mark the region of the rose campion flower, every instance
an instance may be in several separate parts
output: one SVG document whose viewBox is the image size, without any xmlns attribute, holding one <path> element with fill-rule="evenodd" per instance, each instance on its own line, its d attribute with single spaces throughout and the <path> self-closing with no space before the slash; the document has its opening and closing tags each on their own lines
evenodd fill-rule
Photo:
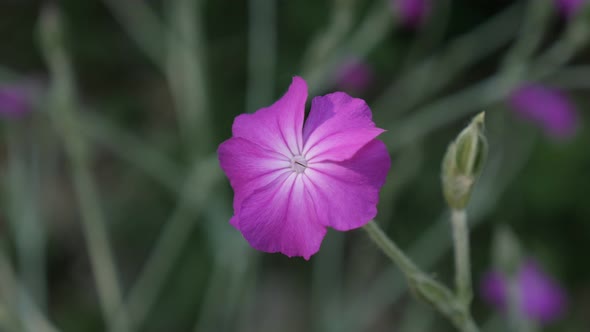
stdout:
<svg viewBox="0 0 590 332">
<path fill-rule="evenodd" d="M 539 85 L 529 84 L 521 87 L 512 92 L 509 98 L 509 103 L 513 110 L 522 117 L 531 121 L 543 128 L 547 135 L 560 139 L 568 138 L 574 135 L 577 127 L 577 114 L 575 108 L 566 96 L 557 90 L 547 87 Z"/>
<path fill-rule="evenodd" d="M 564 292 L 559 285 L 543 272 L 535 261 L 528 259 L 520 268 L 516 276 L 516 283 L 517 285 L 520 310 L 530 320 L 545 324 L 554 321 L 562 315 L 566 306 L 566 297 Z M 502 311 L 507 309 L 507 286 L 508 280 L 502 273 L 495 271 L 490 272 L 482 279 L 481 288 L 482 298 Z"/>
<path fill-rule="evenodd" d="M 234 215 L 230 222 L 255 249 L 271 253 L 280 252 L 290 257 L 301 256 L 307 260 L 318 251 L 328 226 L 343 231 L 359 228 L 375 217 L 379 192 L 385 181 L 391 163 L 385 144 L 375 138 L 385 130 L 376 127 L 372 120 L 371 111 L 363 100 L 354 98 L 342 92 L 337 92 L 313 99 L 310 112 L 304 124 L 305 105 L 307 97 L 307 84 L 301 77 L 294 77 L 287 93 L 271 106 L 259 110 L 253 114 L 242 114 L 234 120 L 232 131 L 234 136 L 221 144 L 218 153 L 221 167 L 226 174 L 234 191 Z"/>
<path fill-rule="evenodd" d="M 0 114 L 11 117 L 16 117 L 21 116 L 29 112 L 31 107 L 29 99 L 28 91 L 24 88 L 16 85 L 4 85 L 0 84 Z"/>
<path fill-rule="evenodd" d="M 361 92 L 367 89 L 375 77 L 372 69 L 368 64 L 357 58 L 350 58 L 344 62 L 338 67 L 336 75 L 336 81 L 339 87 L 348 91 Z"/>
<path fill-rule="evenodd" d="M 559 10 L 562 14 L 564 16 L 567 18 L 571 18 L 584 6 L 587 1 L 588 0 L 555 0 L 557 6 Z"/>
<path fill-rule="evenodd" d="M 430 11 L 430 0 L 392 0 L 392 5 L 395 11 L 400 18 L 403 25 L 410 28 L 416 28 L 422 25 L 426 19 Z"/>
</svg>

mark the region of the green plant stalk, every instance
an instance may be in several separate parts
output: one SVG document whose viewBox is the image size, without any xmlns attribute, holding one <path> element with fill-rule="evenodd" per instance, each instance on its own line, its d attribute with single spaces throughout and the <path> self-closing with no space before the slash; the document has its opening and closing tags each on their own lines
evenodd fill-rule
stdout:
<svg viewBox="0 0 590 332">
<path fill-rule="evenodd" d="M 404 75 L 403 71 L 407 68 L 414 69 L 417 61 L 421 61 L 428 52 L 432 51 L 432 48 L 439 44 L 447 34 L 447 30 L 450 20 L 452 5 L 452 0 L 444 0 L 433 3 L 433 7 L 431 12 L 433 15 L 426 21 L 424 26 L 419 29 L 415 38 L 405 55 L 400 68 L 402 72 L 400 76 Z"/>
<path fill-rule="evenodd" d="M 57 332 L 58 330 L 45 316 L 27 291 L 26 287 L 18 279 L 4 250 L 0 248 L 0 328 L 4 331 L 23 331 L 46 332 Z"/>
<path fill-rule="evenodd" d="M 172 94 L 177 113 L 178 125 L 182 134 L 183 142 L 190 158 L 196 155 L 203 156 L 208 150 L 211 145 L 212 129 L 208 112 L 209 106 L 205 68 L 205 39 L 203 35 L 203 0 L 172 0 L 168 2 L 169 9 L 169 28 L 166 35 L 168 48 L 166 66 L 166 78 Z"/>
<path fill-rule="evenodd" d="M 371 239 L 400 269 L 404 274 L 410 286 L 416 293 L 420 297 L 426 300 L 450 321 L 454 324 L 456 328 L 463 332 L 478 332 L 479 329 L 464 306 L 449 289 L 429 276 L 418 268 L 403 252 L 381 229 L 374 220 L 363 227 Z"/>
<path fill-rule="evenodd" d="M 41 222 L 39 201 L 38 197 L 40 177 L 38 150 L 26 140 L 32 133 L 18 123 L 12 123 L 5 128 L 7 135 L 9 163 L 7 177 L 8 187 L 8 194 L 10 198 L 10 207 L 8 211 L 13 231 L 19 264 L 19 272 L 22 276 L 24 283 L 31 293 L 38 305 L 42 308 L 46 308 L 46 284 L 45 261 L 45 224 Z"/>
<path fill-rule="evenodd" d="M 82 225 L 88 248 L 93 274 L 95 278 L 102 311 L 111 331 L 127 331 L 127 323 L 115 325 L 117 317 L 126 317 L 123 311 L 121 290 L 119 285 L 114 261 L 97 192 L 90 169 L 90 163 L 88 149 L 86 143 L 79 133 L 78 117 L 75 113 L 76 101 L 72 67 L 63 43 L 63 35 L 59 10 L 54 7 L 47 7 L 42 13 L 40 20 L 41 46 L 51 75 L 50 96 L 50 118 L 57 132 L 61 134 L 65 148 L 66 155 L 70 162 L 76 195 L 79 201 Z"/>
<path fill-rule="evenodd" d="M 549 1 L 528 0 L 525 16 L 517 38 L 515 42 L 505 55 L 503 61 L 503 67 L 507 68 L 516 64 L 519 64 L 529 59 L 537 49 L 543 39 L 544 33 L 547 29 L 553 17 L 553 4 Z"/>
<path fill-rule="evenodd" d="M 277 58 L 277 3 L 274 1 L 262 0 L 249 0 L 249 7 L 248 53 L 248 80 L 246 98 L 246 112 L 251 113 L 263 106 L 270 104 L 274 95 L 276 66 Z"/>
<path fill-rule="evenodd" d="M 333 60 L 331 57 L 333 57 L 336 49 L 343 41 L 350 30 L 354 21 L 355 0 L 332 0 L 331 3 L 330 17 L 327 25 L 322 31 L 318 32 L 307 48 L 303 56 L 302 66 L 304 75 L 308 80 L 315 75 L 312 73 L 318 73 L 326 78 L 327 71 L 325 71 L 326 64 Z"/>
<path fill-rule="evenodd" d="M 469 234 L 466 211 L 453 209 L 451 212 L 451 219 L 454 247 L 455 269 L 455 279 L 457 296 L 459 301 L 465 306 L 465 310 L 469 310 L 471 302 L 473 296 L 470 263 Z"/>
<path fill-rule="evenodd" d="M 188 178 L 175 208 L 165 226 L 155 246 L 130 291 L 126 301 L 126 307 L 129 313 L 132 327 L 139 329 L 146 319 L 162 290 L 164 284 L 183 248 L 190 237 L 192 231 L 197 224 L 195 219 L 207 202 L 209 192 L 221 177 L 221 173 L 215 158 L 209 158 L 195 163 L 192 173 Z"/>
<path fill-rule="evenodd" d="M 338 64 L 348 56 L 353 55 L 363 58 L 376 46 L 387 37 L 395 23 L 393 18 L 389 9 L 389 2 L 384 0 L 377 0 L 369 11 L 356 30 L 349 32 L 350 36 L 346 41 L 336 45 L 330 55 L 325 57 L 323 61 L 305 68 L 302 76 L 306 79 L 309 85 L 310 95 L 314 95 L 320 92 L 329 82 L 331 75 Z M 342 23 L 332 22 L 336 26 L 340 24 L 340 27 L 330 28 L 336 30 L 346 27 Z M 334 38 L 338 34 L 334 34 L 329 38 Z M 339 10 L 343 8 L 344 4 L 342 4 Z"/>
<path fill-rule="evenodd" d="M 468 32 L 454 39 L 441 51 L 434 55 L 427 58 L 402 74 L 400 78 L 389 85 L 373 104 L 374 114 L 389 114 L 393 112 L 398 116 L 408 111 L 424 100 L 431 97 L 440 91 L 467 69 L 507 44 L 515 36 L 512 32 L 520 18 L 519 4 L 515 4 Z M 437 70 L 437 77 L 431 77 L 432 70 Z M 487 40 L 483 45 L 480 40 Z"/>
<path fill-rule="evenodd" d="M 179 195 L 182 189 L 181 185 L 184 177 L 184 170 L 178 165 L 165 153 L 152 145 L 143 138 L 125 131 L 125 130 L 100 114 L 100 110 L 96 110 L 85 108 L 84 113 L 79 115 L 78 128 L 79 134 L 91 144 L 99 145 L 107 149 L 113 154 L 137 169 L 159 185 L 170 194 L 175 195 Z"/>
<path fill-rule="evenodd" d="M 524 137 L 520 133 L 520 139 L 516 140 L 510 135 L 501 138 L 500 142 L 495 143 L 496 146 L 508 146 L 507 151 L 500 150 L 490 158 L 483 176 L 478 180 L 479 184 L 470 204 L 470 219 L 472 225 L 478 225 L 483 221 L 483 217 L 495 208 L 502 194 L 513 180 L 519 175 L 529 159 L 533 150 L 535 140 L 535 136 L 531 134 Z M 347 317 L 356 317 L 346 322 L 350 325 L 354 325 L 353 331 L 366 329 L 380 316 L 382 308 L 388 307 L 400 300 L 405 291 L 400 285 L 401 279 L 396 269 L 390 268 L 380 273 L 380 274 L 366 291 L 352 299 L 347 310 Z M 448 213 L 446 209 L 414 242 L 408 249 L 410 255 L 423 266 L 430 267 L 442 259 L 444 255 L 452 246 L 452 240 L 448 237 L 439 236 L 448 231 Z M 503 174 L 500 181 L 498 174 Z M 510 163 L 505 162 L 510 159 Z"/>
<path fill-rule="evenodd" d="M 590 27 L 586 23 L 584 15 L 580 15 L 570 22 L 562 37 L 536 58 L 531 60 L 531 64 L 513 65 L 509 71 L 503 71 L 451 95 L 440 98 L 422 107 L 403 119 L 385 127 L 390 128 L 389 133 L 395 133 L 395 140 L 391 139 L 388 145 L 390 153 L 398 150 L 418 140 L 434 130 L 459 119 L 464 116 L 487 107 L 491 104 L 501 101 L 507 97 L 513 89 L 525 80 L 542 80 L 553 74 L 576 54 L 582 47 L 586 45 L 590 36 Z"/>
<path fill-rule="evenodd" d="M 164 27 L 161 21 L 154 11 L 148 6 L 146 2 L 136 1 L 104 0 L 105 5 L 109 8 L 116 18 L 126 31 L 129 36 L 151 61 L 160 69 L 165 68 L 164 43 Z"/>
</svg>

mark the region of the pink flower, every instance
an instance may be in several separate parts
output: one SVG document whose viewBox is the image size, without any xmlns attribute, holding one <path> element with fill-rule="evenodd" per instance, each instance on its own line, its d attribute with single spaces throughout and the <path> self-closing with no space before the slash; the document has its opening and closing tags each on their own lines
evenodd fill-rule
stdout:
<svg viewBox="0 0 590 332">
<path fill-rule="evenodd" d="M 16 117 L 21 116 L 29 112 L 32 106 L 30 99 L 30 94 L 26 87 L 22 86 L 14 85 L 4 85 L 0 84 L 0 114 L 10 117 Z"/>
<path fill-rule="evenodd" d="M 574 135 L 577 127 L 577 114 L 575 108 L 566 96 L 559 91 L 545 86 L 530 84 L 521 87 L 512 92 L 509 98 L 509 103 L 515 112 L 524 118 L 539 125 L 549 136 L 560 139 L 568 138 Z"/>
<path fill-rule="evenodd" d="M 555 2 L 558 8 L 564 17 L 565 16 L 567 18 L 571 18 L 584 6 L 587 1 L 588 0 L 555 0 Z"/>
<path fill-rule="evenodd" d="M 362 91 L 369 87 L 374 78 L 374 74 L 372 69 L 368 64 L 357 58 L 351 58 L 341 64 L 336 73 L 336 79 L 338 86 L 347 91 L 361 92 Z"/>
<path fill-rule="evenodd" d="M 430 11 L 430 0 L 392 0 L 393 7 L 397 14 L 400 18 L 403 25 L 410 28 L 416 28 L 422 25 L 425 21 Z"/>
<path fill-rule="evenodd" d="M 267 252 L 280 252 L 288 256 L 302 256 L 306 259 L 317 252 L 328 227 L 343 231 L 359 228 L 375 217 L 379 191 L 383 184 L 390 166 L 390 159 L 385 145 L 375 138 L 385 130 L 376 127 L 372 120 L 371 111 L 364 101 L 340 92 L 314 98 L 309 115 L 304 123 L 305 104 L 307 97 L 307 84 L 301 77 L 294 77 L 287 93 L 270 107 L 260 109 L 255 114 L 244 114 L 237 117 L 232 125 L 233 137 L 222 143 L 218 150 L 220 163 L 234 190 L 234 215 L 230 222 L 254 248 Z"/>
<path fill-rule="evenodd" d="M 559 285 L 543 272 L 535 261 L 529 260 L 520 267 L 516 280 L 520 310 L 530 320 L 545 324 L 555 320 L 563 314 L 566 306 L 566 297 L 564 292 Z M 496 271 L 491 271 L 483 279 L 481 285 L 481 292 L 484 299 L 501 310 L 506 310 L 507 306 L 507 286 L 508 280 L 504 275 Z"/>
</svg>

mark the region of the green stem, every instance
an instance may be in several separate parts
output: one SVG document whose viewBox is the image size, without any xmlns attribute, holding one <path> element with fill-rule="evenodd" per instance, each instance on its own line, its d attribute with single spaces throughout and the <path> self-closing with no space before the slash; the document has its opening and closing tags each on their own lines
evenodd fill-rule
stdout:
<svg viewBox="0 0 590 332">
<path fill-rule="evenodd" d="M 470 266 L 469 239 L 469 235 L 466 212 L 465 210 L 452 210 L 451 219 L 454 245 L 455 267 L 455 278 L 457 294 L 458 299 L 466 308 L 468 310 L 473 296 L 472 291 L 472 286 Z"/>
<path fill-rule="evenodd" d="M 122 303 L 122 297 L 112 252 L 110 246 L 104 218 L 90 168 L 90 161 L 87 144 L 79 133 L 78 117 L 75 112 L 77 107 L 71 63 L 63 43 L 63 35 L 59 10 L 54 7 L 47 7 L 42 13 L 40 23 L 42 42 L 42 47 L 52 78 L 50 93 L 50 108 L 49 113 L 57 132 L 61 134 L 65 147 L 65 151 L 71 165 L 74 185 L 80 208 L 82 227 L 87 243 L 92 269 L 97 285 L 97 289 L 103 314 L 111 330 L 127 331 L 127 324 L 122 324 L 118 330 L 115 325 L 117 317 L 124 317 Z"/>
<path fill-rule="evenodd" d="M 208 112 L 209 108 L 205 62 L 206 48 L 203 28 L 204 8 L 204 1 L 185 0 L 173 0 L 167 2 L 169 7 L 169 28 L 166 34 L 166 42 L 168 46 L 166 57 L 166 78 L 172 94 L 177 114 L 178 125 L 189 157 L 202 156 L 206 153 L 211 145 L 211 120 Z"/>
<path fill-rule="evenodd" d="M 410 110 L 420 103 L 435 95 L 447 86 L 463 72 L 475 64 L 507 44 L 515 36 L 512 32 L 516 27 L 520 19 L 520 4 L 510 6 L 502 12 L 470 31 L 456 38 L 448 43 L 441 52 L 427 58 L 403 73 L 400 77 L 387 87 L 381 95 L 373 103 L 374 114 L 380 114 L 386 119 L 392 119 L 392 116 L 384 117 L 388 114 L 399 116 Z M 435 78 L 432 74 L 434 69 L 437 73 Z M 486 40 L 486 43 L 481 43 L 481 40 Z"/>
<path fill-rule="evenodd" d="M 132 327 L 140 329 L 161 293 L 164 284 L 196 225 L 196 217 L 207 202 L 209 192 L 221 176 L 217 166 L 217 160 L 212 158 L 197 162 L 191 174 L 187 179 L 186 183 L 178 200 L 178 204 L 167 221 L 155 246 L 135 282 L 129 292 L 126 302 Z"/>
<path fill-rule="evenodd" d="M 19 123 L 13 123 L 6 128 L 9 161 L 7 167 L 8 194 L 10 199 L 10 207 L 8 213 L 14 235 L 15 243 L 19 265 L 19 272 L 22 276 L 24 284 L 30 291 L 37 304 L 42 308 L 46 308 L 45 241 L 45 229 L 40 216 L 38 194 L 39 190 L 40 172 L 38 165 L 38 150 L 27 140 L 32 133 Z"/>
<path fill-rule="evenodd" d="M 397 265 L 404 274 L 411 288 L 415 291 L 416 295 L 427 301 L 450 321 L 454 324 L 456 328 L 463 332 L 479 332 L 479 329 L 473 320 L 465 306 L 460 302 L 449 289 L 429 276 L 415 265 L 403 252 L 381 229 L 374 220 L 363 227 L 373 242 Z"/>
<path fill-rule="evenodd" d="M 47 332 L 58 332 L 59 330 L 48 319 L 37 305 L 23 284 L 17 277 L 15 272 L 4 250 L 0 248 L 0 329 L 3 331 L 24 331 Z"/>
<path fill-rule="evenodd" d="M 526 10 L 525 16 L 517 38 L 515 42 L 505 56 L 503 60 L 503 69 L 522 63 L 529 59 L 534 53 L 543 39 L 544 33 L 551 22 L 552 14 L 553 4 L 548 1 L 529 0 Z"/>
<path fill-rule="evenodd" d="M 164 67 L 164 27 L 161 21 L 154 11 L 143 1 L 132 1 L 104 0 L 104 3 L 126 31 L 129 36 L 151 61 L 158 67 Z"/>
<path fill-rule="evenodd" d="M 275 83 L 274 79 L 275 75 L 277 58 L 277 38 L 276 34 L 277 22 L 277 3 L 274 1 L 262 0 L 249 0 L 249 9 L 248 52 L 248 81 L 246 97 L 246 111 L 251 113 L 259 108 L 272 102 Z"/>
<path fill-rule="evenodd" d="M 348 56 L 352 54 L 361 58 L 365 56 L 391 33 L 391 29 L 394 24 L 390 10 L 388 1 L 379 0 L 371 7 L 363 20 L 359 24 L 357 29 L 348 32 L 347 40 L 334 44 L 335 48 L 324 57 L 323 61 L 304 67 L 303 75 L 306 79 L 309 85 L 310 95 L 314 95 L 321 91 L 329 83 L 330 75 L 336 66 Z M 329 28 L 329 30 L 344 31 L 347 26 L 345 8 L 346 0 L 341 1 L 342 4 L 335 2 L 338 6 L 337 11 L 342 13 L 342 19 L 333 16 L 335 20 L 342 20 L 342 23 L 333 21 L 334 28 Z M 333 34 L 329 33 L 326 38 L 334 38 L 339 32 Z M 333 15 L 338 15 L 335 10 Z"/>
<path fill-rule="evenodd" d="M 382 230 L 375 221 L 370 221 L 364 228 L 373 242 L 396 264 L 409 279 L 421 273 L 419 269 L 403 252 Z"/>
</svg>

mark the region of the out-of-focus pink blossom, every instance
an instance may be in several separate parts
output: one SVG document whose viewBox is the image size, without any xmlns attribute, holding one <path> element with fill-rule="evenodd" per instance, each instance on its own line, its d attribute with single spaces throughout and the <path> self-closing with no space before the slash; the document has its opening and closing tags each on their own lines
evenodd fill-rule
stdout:
<svg viewBox="0 0 590 332">
<path fill-rule="evenodd" d="M 562 139 L 573 136 L 576 133 L 578 116 L 575 108 L 567 96 L 555 89 L 540 85 L 528 84 L 520 87 L 512 92 L 509 98 L 509 103 L 515 113 L 543 128 L 547 135 L 555 138 Z"/>
<path fill-rule="evenodd" d="M 395 12 L 399 17 L 401 21 L 404 26 L 412 28 L 416 28 L 422 25 L 425 21 L 430 12 L 431 7 L 430 0 L 391 0 Z"/>
<path fill-rule="evenodd" d="M 517 297 L 519 300 L 519 308 L 524 316 L 532 321 L 538 322 L 544 324 L 552 322 L 562 316 L 567 305 L 565 293 L 560 286 L 543 271 L 536 262 L 532 260 L 527 260 L 520 268 L 515 278 L 516 288 L 518 292 Z M 497 271 L 491 271 L 486 274 L 482 280 L 480 289 L 482 296 L 486 301 L 500 310 L 505 311 L 507 308 L 508 294 L 507 292 L 509 280 L 506 276 Z"/>
<path fill-rule="evenodd" d="M 31 95 L 29 90 L 24 86 L 18 85 L 0 84 L 0 115 L 11 117 L 19 117 L 29 112 L 32 108 Z"/>
<path fill-rule="evenodd" d="M 358 58 L 349 58 L 338 67 L 336 74 L 336 83 L 343 90 L 351 92 L 362 92 L 368 88 L 374 79 L 374 73 L 371 67 L 365 62 Z"/>
<path fill-rule="evenodd" d="M 585 5 L 588 0 L 555 0 L 555 2 L 558 8 L 563 15 L 567 18 L 571 18 Z"/>
</svg>

